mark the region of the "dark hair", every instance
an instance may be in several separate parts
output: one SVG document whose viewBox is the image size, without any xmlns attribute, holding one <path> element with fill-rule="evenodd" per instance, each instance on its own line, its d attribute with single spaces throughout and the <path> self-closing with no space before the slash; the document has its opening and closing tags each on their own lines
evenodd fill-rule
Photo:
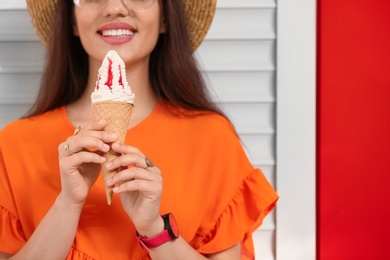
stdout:
<svg viewBox="0 0 390 260">
<path fill-rule="evenodd" d="M 186 19 L 182 0 L 163 0 L 163 17 L 168 31 L 160 36 L 157 44 L 151 55 L 149 67 L 152 87 L 159 100 L 169 102 L 162 102 L 193 111 L 204 111 L 215 112 L 224 116 L 217 106 L 212 102 L 198 66 L 192 54 L 192 48 L 188 30 L 185 23 Z M 88 78 L 88 56 L 82 46 L 79 38 L 73 35 L 72 21 L 73 17 L 73 5 L 68 1 L 59 1 L 54 16 L 53 32 L 49 40 L 46 67 L 43 75 L 40 89 L 36 100 L 26 116 L 34 116 L 76 101 L 85 91 Z"/>
</svg>

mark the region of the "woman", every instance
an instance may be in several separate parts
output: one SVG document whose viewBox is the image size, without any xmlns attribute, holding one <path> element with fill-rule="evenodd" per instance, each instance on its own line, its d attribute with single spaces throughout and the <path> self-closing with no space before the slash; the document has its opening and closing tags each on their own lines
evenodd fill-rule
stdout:
<svg viewBox="0 0 390 260">
<path fill-rule="evenodd" d="M 0 133 L 0 207 L 1 211 L 0 232 L 0 257 L 22 259 L 254 259 L 251 235 L 274 206 L 278 197 L 259 169 L 254 169 L 248 160 L 233 128 L 227 119 L 210 101 L 200 73 L 192 56 L 192 52 L 204 38 L 215 10 L 215 1 L 185 2 L 186 10 L 181 0 L 164 1 L 152 0 L 73 0 L 74 4 L 66 0 L 28 0 L 28 9 L 37 32 L 48 48 L 48 58 L 37 100 L 27 116 L 8 125 Z M 91 114 L 90 95 L 95 86 L 97 71 L 106 53 L 113 48 L 125 60 L 127 77 L 136 97 L 125 145 L 118 145 L 116 134 L 103 131 L 106 124 L 104 120 L 93 122 Z M 106 183 L 116 187 L 112 205 L 106 205 L 104 186 L 99 173 L 105 158 L 100 154 L 109 151 L 110 147 L 121 156 L 107 163 L 108 170 L 117 170 L 116 175 Z"/>
</svg>

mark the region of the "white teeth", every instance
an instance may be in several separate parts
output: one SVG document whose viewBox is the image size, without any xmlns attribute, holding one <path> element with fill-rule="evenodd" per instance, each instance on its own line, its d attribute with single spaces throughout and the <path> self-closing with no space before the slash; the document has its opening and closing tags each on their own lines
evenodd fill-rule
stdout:
<svg viewBox="0 0 390 260">
<path fill-rule="evenodd" d="M 110 29 L 112 30 L 108 30 L 102 31 L 102 35 L 106 37 L 124 37 L 133 35 L 133 31 L 126 29 Z"/>
</svg>

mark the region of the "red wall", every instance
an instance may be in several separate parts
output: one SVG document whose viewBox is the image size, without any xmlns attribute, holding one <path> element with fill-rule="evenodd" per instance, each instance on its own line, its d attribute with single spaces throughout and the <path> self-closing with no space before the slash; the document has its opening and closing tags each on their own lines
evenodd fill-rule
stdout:
<svg viewBox="0 0 390 260">
<path fill-rule="evenodd" d="M 328 260 L 390 259 L 390 0 L 318 0 L 318 137 L 317 148 L 318 175 L 317 182 L 318 228 L 317 239 L 318 259 Z"/>
</svg>

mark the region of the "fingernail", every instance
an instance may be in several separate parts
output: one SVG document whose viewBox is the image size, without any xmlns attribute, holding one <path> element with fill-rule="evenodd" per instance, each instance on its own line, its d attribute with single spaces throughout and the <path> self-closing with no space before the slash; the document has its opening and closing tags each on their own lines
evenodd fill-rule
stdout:
<svg viewBox="0 0 390 260">
<path fill-rule="evenodd" d="M 104 151 L 105 150 L 109 150 L 110 146 L 104 143 L 103 146 Z"/>
<path fill-rule="evenodd" d="M 113 181 L 111 177 L 110 179 L 107 180 L 107 185 L 111 185 Z"/>
<path fill-rule="evenodd" d="M 102 125 L 104 123 L 104 119 L 100 119 L 98 122 L 98 124 Z"/>
<path fill-rule="evenodd" d="M 113 192 L 119 192 L 119 187 L 114 187 L 113 190 Z"/>
<path fill-rule="evenodd" d="M 110 168 L 113 164 L 111 160 L 110 163 L 109 161 L 106 165 L 106 168 Z"/>
<path fill-rule="evenodd" d="M 110 137 L 115 138 L 118 136 L 114 133 L 112 133 L 111 132 Z"/>
<path fill-rule="evenodd" d="M 103 162 L 107 159 L 106 158 L 101 156 L 100 158 L 101 162 Z"/>
</svg>

